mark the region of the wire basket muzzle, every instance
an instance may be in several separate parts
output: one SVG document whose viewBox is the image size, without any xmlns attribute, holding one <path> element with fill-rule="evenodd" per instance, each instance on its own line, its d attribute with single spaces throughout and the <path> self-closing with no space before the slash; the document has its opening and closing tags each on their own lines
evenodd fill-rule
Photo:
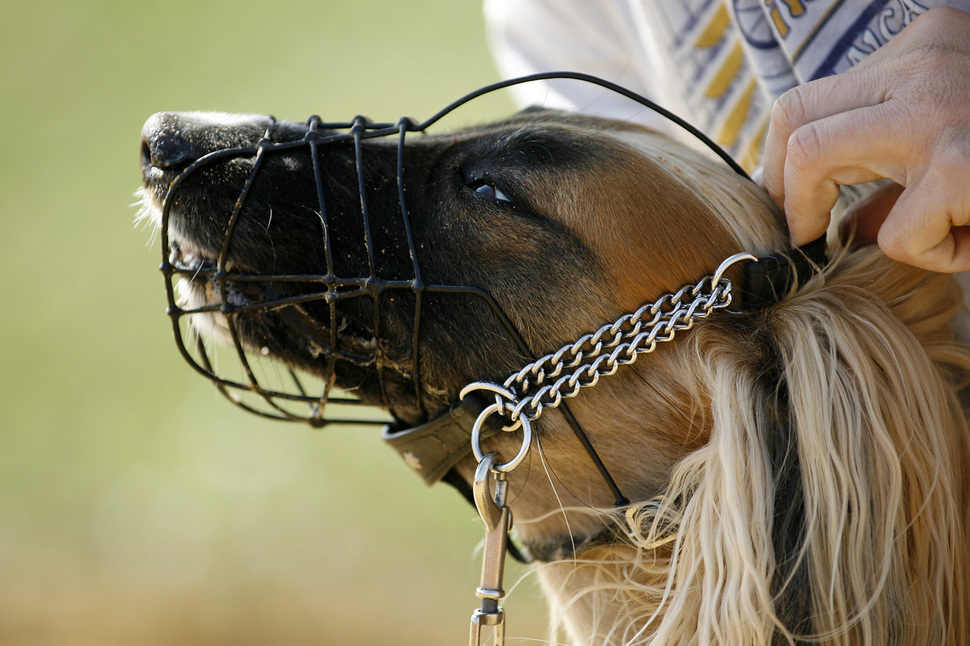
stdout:
<svg viewBox="0 0 970 646">
<path fill-rule="evenodd" d="M 692 126 L 648 100 L 614 84 L 584 74 L 553 72 L 492 84 L 458 99 L 422 123 L 404 117 L 395 123 L 374 123 L 360 116 L 343 123 L 324 123 L 315 116 L 303 124 L 279 123 L 266 117 L 262 133 L 241 139 L 217 127 L 181 134 L 196 150 L 191 162 L 168 174 L 160 226 L 169 312 L 180 352 L 196 370 L 215 382 L 220 391 L 243 408 L 264 416 L 322 426 L 332 423 L 386 423 L 384 416 L 368 407 L 396 408 L 393 416 L 413 424 L 428 418 L 421 379 L 426 353 L 438 343 L 427 343 L 426 329 L 436 307 L 470 307 L 509 342 L 517 367 L 535 358 L 492 294 L 479 287 L 434 276 L 428 281 L 421 252 L 434 240 L 417 241 L 407 203 L 417 188 L 406 181 L 407 135 L 421 133 L 458 108 L 482 96 L 513 85 L 547 80 L 589 83 L 657 112 L 704 142 L 739 173 L 744 173 L 725 153 Z M 500 376 L 466 374 L 461 383 Z"/>
<path fill-rule="evenodd" d="M 421 133 L 459 107 L 483 95 L 517 84 L 549 80 L 587 83 L 628 98 L 639 108 L 656 112 L 700 140 L 740 175 L 746 175 L 730 156 L 691 125 L 643 97 L 611 83 L 584 74 L 553 72 L 500 82 L 469 93 L 420 124 L 406 117 L 394 123 L 373 123 L 360 116 L 346 123 L 323 123 L 317 116 L 300 125 L 262 118 L 260 130 L 248 123 L 244 137 L 227 125 L 181 131 L 165 123 L 158 128 L 169 151 L 160 171 L 152 149 L 145 187 L 161 205 L 162 268 L 175 338 L 182 356 L 234 403 L 258 415 L 321 427 L 331 424 L 387 424 L 387 411 L 395 418 L 389 434 L 403 441 L 416 434 L 400 429 L 447 418 L 449 410 L 470 413 L 454 402 L 462 385 L 483 380 L 497 381 L 536 359 L 495 297 L 472 280 L 452 280 L 429 267 L 427 250 L 438 243 L 433 233 L 415 226 L 408 207 L 422 186 L 409 180 L 411 145 L 404 146 L 409 134 Z M 559 410 L 596 465 L 620 506 L 626 500 L 564 402 Z M 464 339 L 465 329 L 442 330 L 440 313 L 460 309 L 485 332 Z M 444 379 L 453 389 L 431 398 L 423 375 L 432 363 L 436 372 L 455 370 Z M 532 338 L 538 346 L 549 340 Z"/>
<path fill-rule="evenodd" d="M 334 423 L 386 424 L 386 416 L 371 406 L 394 410 L 395 417 L 421 421 L 427 417 L 421 383 L 426 310 L 455 298 L 472 299 L 518 343 L 521 356 L 530 356 L 514 327 L 490 295 L 476 286 L 426 283 L 408 210 L 407 193 L 405 174 L 406 134 L 426 128 L 406 118 L 394 124 L 374 124 L 360 116 L 347 123 L 324 123 L 314 116 L 304 124 L 268 122 L 262 138 L 247 145 L 222 148 L 185 124 L 177 135 L 202 153 L 171 179 L 162 205 L 161 232 L 168 309 L 179 351 L 194 369 L 213 381 L 224 396 L 248 411 L 275 419 L 308 422 L 316 427 Z"/>
</svg>

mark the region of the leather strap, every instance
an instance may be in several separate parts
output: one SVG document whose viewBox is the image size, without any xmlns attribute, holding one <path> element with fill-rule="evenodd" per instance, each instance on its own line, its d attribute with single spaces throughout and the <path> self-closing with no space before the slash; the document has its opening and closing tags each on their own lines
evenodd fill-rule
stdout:
<svg viewBox="0 0 970 646">
<path fill-rule="evenodd" d="M 742 308 L 749 311 L 769 306 L 778 302 L 788 294 L 795 285 L 803 283 L 826 265 L 826 235 L 807 244 L 789 251 L 771 255 L 746 264 L 741 304 Z"/>
<path fill-rule="evenodd" d="M 475 396 L 471 396 L 453 405 L 437 418 L 415 427 L 403 428 L 397 425 L 384 426 L 381 438 L 396 451 L 410 468 L 423 479 L 428 486 L 436 484 L 462 459 L 472 454 L 471 433 L 474 423 L 486 405 L 481 399 Z M 493 415 L 485 421 L 481 433 L 483 440 L 501 430 L 501 417 Z"/>
</svg>

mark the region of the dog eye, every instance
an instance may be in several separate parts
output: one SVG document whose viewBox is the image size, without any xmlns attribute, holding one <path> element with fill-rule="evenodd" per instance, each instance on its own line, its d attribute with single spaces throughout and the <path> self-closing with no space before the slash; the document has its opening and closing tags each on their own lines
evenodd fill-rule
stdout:
<svg viewBox="0 0 970 646">
<path fill-rule="evenodd" d="M 479 181 L 469 186 L 476 193 L 487 198 L 501 202 L 511 203 L 511 200 L 498 188 L 492 184 L 484 181 Z"/>
</svg>

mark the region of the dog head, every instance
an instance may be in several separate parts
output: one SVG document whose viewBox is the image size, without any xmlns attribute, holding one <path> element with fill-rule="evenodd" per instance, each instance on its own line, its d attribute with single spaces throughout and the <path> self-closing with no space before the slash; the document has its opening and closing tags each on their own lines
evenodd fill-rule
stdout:
<svg viewBox="0 0 970 646">
<path fill-rule="evenodd" d="M 173 270 L 181 276 L 179 305 L 205 334 L 237 339 L 245 350 L 282 361 L 385 409 L 406 424 L 421 423 L 445 410 L 469 381 L 501 381 L 526 363 L 713 271 L 726 256 L 741 250 L 764 252 L 782 246 L 781 218 L 755 186 L 719 162 L 636 125 L 544 110 L 528 110 L 495 124 L 442 134 L 372 136 L 361 120 L 342 131 L 314 123 L 277 122 L 269 117 L 165 113 L 152 116 L 143 132 L 144 205 L 165 228 Z M 606 430 L 625 423 L 644 461 L 636 477 L 623 476 L 625 489 L 642 498 L 662 489 L 671 463 L 705 436 L 696 428 L 674 431 L 670 420 L 691 417 L 689 395 L 675 386 L 672 349 L 569 403 L 595 446 L 609 453 L 619 440 Z M 551 468 L 589 504 L 612 503 L 592 467 L 575 457 L 580 448 L 561 417 L 551 414 L 538 427 Z M 547 494 L 521 498 L 520 518 L 547 513 L 555 485 L 546 484 Z M 515 454 L 515 439 L 499 437 L 492 441 L 501 452 Z"/>
<path fill-rule="evenodd" d="M 765 310 L 705 320 L 683 337 L 571 398 L 570 411 L 633 504 L 623 513 L 600 513 L 614 501 L 559 408 L 537 420 L 534 451 L 509 476 L 509 497 L 521 538 L 535 555 L 556 559 L 586 544 L 586 558 L 542 569 L 547 587 L 558 592 L 572 631 L 592 644 L 651 633 L 660 644 L 737 635 L 739 643 L 818 641 L 848 635 L 843 643 L 931 643 L 930 635 L 967 635 L 967 480 L 961 476 L 970 452 L 966 422 L 955 393 L 970 370 L 970 355 L 951 343 L 950 322 L 961 296 L 947 280 L 892 263 L 876 252 L 840 252 L 825 273 Z M 143 132 L 144 209 L 159 225 L 170 255 L 164 269 L 181 280 L 174 316 L 239 348 L 315 375 L 327 384 L 318 403 L 327 402 L 330 384 L 353 393 L 407 424 L 420 424 L 447 409 L 468 382 L 501 382 L 524 364 L 714 271 L 726 257 L 743 250 L 762 255 L 786 246 L 782 218 L 758 188 L 723 164 L 630 123 L 531 109 L 496 124 L 449 133 L 409 135 L 407 125 L 287 123 L 265 117 L 167 113 L 152 116 Z M 500 433 L 488 439 L 488 449 L 512 456 L 520 446 L 514 434 Z M 468 482 L 476 464 L 467 457 L 455 469 Z M 240 386 L 276 401 L 253 380 Z M 593 540 L 605 531 L 617 539 L 604 546 Z M 657 541 L 672 526 L 677 543 Z"/>
</svg>

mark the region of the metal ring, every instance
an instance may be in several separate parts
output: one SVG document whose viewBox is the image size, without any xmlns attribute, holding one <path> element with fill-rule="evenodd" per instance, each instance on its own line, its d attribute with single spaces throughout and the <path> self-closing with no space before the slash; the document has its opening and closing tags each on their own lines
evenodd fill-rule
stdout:
<svg viewBox="0 0 970 646">
<path fill-rule="evenodd" d="M 522 444 L 516 456 L 506 463 L 492 466 L 492 470 L 504 473 L 508 473 L 521 464 L 527 455 L 531 445 L 532 433 L 531 424 L 526 416 L 521 416 L 520 420 L 523 433 Z M 506 406 L 499 404 L 493 404 L 484 408 L 473 425 L 471 436 L 471 446 L 476 459 L 480 462 L 485 458 L 481 446 L 481 428 L 484 421 L 492 414 L 506 410 Z"/>
<path fill-rule="evenodd" d="M 475 382 L 467 384 L 459 393 L 459 399 L 464 399 L 469 393 L 477 390 L 481 390 L 492 393 L 498 396 L 502 397 L 513 403 L 516 399 L 515 395 L 505 387 L 491 382 L 481 381 L 483 382 Z"/>
<path fill-rule="evenodd" d="M 730 266 L 742 261 L 758 261 L 757 257 L 749 252 L 740 252 L 729 257 L 722 262 L 715 272 L 712 278 L 712 289 L 720 282 L 724 274 Z"/>
<path fill-rule="evenodd" d="M 459 399 L 462 400 L 470 393 L 479 390 L 495 394 L 495 405 L 506 409 L 507 410 L 516 403 L 517 399 L 516 395 L 506 387 L 490 382 L 474 382 L 467 385 L 459 392 Z M 513 422 L 509 425 L 503 426 L 502 430 L 506 432 L 512 432 L 518 430 L 521 425 L 521 420 L 514 420 L 515 415 L 511 415 Z M 480 461 L 482 456 L 478 456 Z"/>
</svg>

